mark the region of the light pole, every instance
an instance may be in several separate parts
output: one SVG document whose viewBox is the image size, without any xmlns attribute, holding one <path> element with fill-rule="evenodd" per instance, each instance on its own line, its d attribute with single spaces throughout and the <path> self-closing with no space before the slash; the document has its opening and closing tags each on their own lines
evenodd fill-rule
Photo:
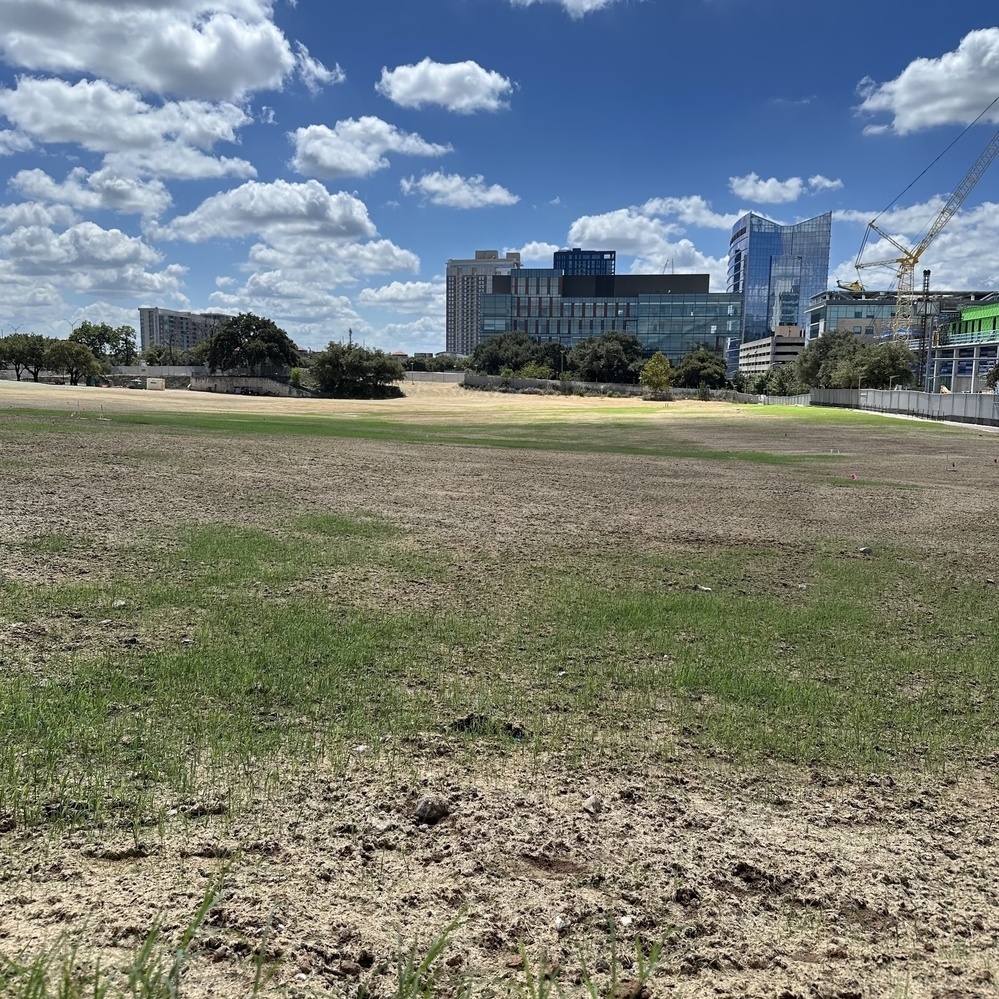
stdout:
<svg viewBox="0 0 999 999">
<path fill-rule="evenodd" d="M 889 383 L 889 391 L 893 390 L 892 389 L 892 384 L 894 380 L 899 380 L 897 379 L 901 376 L 890 376 Z"/>
</svg>

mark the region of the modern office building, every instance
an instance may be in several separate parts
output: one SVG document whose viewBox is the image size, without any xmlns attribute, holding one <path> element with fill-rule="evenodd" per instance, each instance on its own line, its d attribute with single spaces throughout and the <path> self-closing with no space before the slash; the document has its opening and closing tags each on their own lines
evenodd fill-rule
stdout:
<svg viewBox="0 0 999 999">
<path fill-rule="evenodd" d="M 727 290 L 743 297 L 743 317 L 742 342 L 758 340 L 774 333 L 778 326 L 806 326 L 808 306 L 812 298 L 827 289 L 831 232 L 831 212 L 793 225 L 782 225 L 750 212 L 735 223 L 730 241 Z"/>
<path fill-rule="evenodd" d="M 478 342 L 481 323 L 481 298 L 492 291 L 494 276 L 509 274 L 520 266 L 520 253 L 510 251 L 501 259 L 497 250 L 476 250 L 473 259 L 448 259 L 446 266 L 446 353 L 462 356 L 470 354 Z"/>
<path fill-rule="evenodd" d="M 205 340 L 219 323 L 231 317 L 225 314 L 180 312 L 155 307 L 151 308 L 139 308 L 140 324 L 140 339 L 141 351 L 153 346 L 167 346 L 179 352 L 192 349 L 195 345 Z"/>
<path fill-rule="evenodd" d="M 999 294 L 993 294 L 994 303 L 963 308 L 958 316 L 941 328 L 938 343 L 932 351 L 928 389 L 939 392 L 943 387 L 952 392 L 970 392 L 991 391 L 985 384 L 986 377 L 999 361 Z"/>
<path fill-rule="evenodd" d="M 614 275 L 616 268 L 616 251 L 584 250 L 580 248 L 556 251 L 553 256 L 553 268 L 560 271 L 567 276 L 598 275 Z"/>
<path fill-rule="evenodd" d="M 481 338 L 512 332 L 523 332 L 539 342 L 559 341 L 567 350 L 591 336 L 611 332 L 632 333 L 641 341 L 646 357 L 659 350 L 676 364 L 689 349 L 703 345 L 721 354 L 741 328 L 741 295 L 709 292 L 709 277 L 705 274 L 624 275 L 569 276 L 556 269 L 523 268 L 493 279 L 493 291 L 482 298 Z"/>
</svg>

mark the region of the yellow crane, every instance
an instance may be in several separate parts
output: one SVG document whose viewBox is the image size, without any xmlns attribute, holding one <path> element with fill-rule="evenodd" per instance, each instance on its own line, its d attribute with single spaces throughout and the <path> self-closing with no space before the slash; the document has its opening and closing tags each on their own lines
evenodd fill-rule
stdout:
<svg viewBox="0 0 999 999">
<path fill-rule="evenodd" d="M 910 336 L 915 296 L 914 289 L 914 276 L 917 265 L 923 253 L 958 211 L 966 198 L 999 153 L 999 132 L 995 133 L 964 178 L 951 195 L 917 246 L 913 249 L 905 246 L 877 225 L 877 219 L 870 222 L 855 264 L 858 272 L 863 268 L 894 266 L 897 270 L 897 301 L 895 315 L 891 325 L 895 336 Z M 862 256 L 872 231 L 887 241 L 898 250 L 898 255 L 884 259 L 863 261 Z M 976 122 L 997 102 L 993 102 Z"/>
</svg>

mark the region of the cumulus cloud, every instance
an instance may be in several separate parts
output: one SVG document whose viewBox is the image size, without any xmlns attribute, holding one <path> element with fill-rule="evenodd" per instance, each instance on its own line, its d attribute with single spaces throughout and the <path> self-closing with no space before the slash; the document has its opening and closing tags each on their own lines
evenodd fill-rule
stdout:
<svg viewBox="0 0 999 999">
<path fill-rule="evenodd" d="M 346 81 L 346 75 L 338 63 L 332 68 L 328 68 L 310 55 L 306 46 L 299 41 L 296 45 L 296 57 L 299 76 L 310 93 L 316 94 L 325 86 L 340 83 Z"/>
<path fill-rule="evenodd" d="M 651 199 L 641 206 L 642 213 L 651 216 L 668 216 L 675 215 L 681 222 L 703 228 L 713 228 L 728 230 L 745 212 L 722 214 L 716 213 L 705 199 L 697 194 L 692 196 L 656 198 Z"/>
<path fill-rule="evenodd" d="M 11 155 L 18 152 L 25 152 L 30 150 L 33 145 L 29 137 L 15 130 L 0 130 L 0 156 Z"/>
<path fill-rule="evenodd" d="M 377 288 L 363 288 L 356 297 L 357 305 L 381 308 L 388 308 L 401 312 L 425 312 L 433 310 L 443 313 L 445 302 L 445 287 L 442 283 L 422 282 L 417 281 L 403 282 L 395 281 Z"/>
<path fill-rule="evenodd" d="M 83 167 L 72 169 L 63 182 L 58 182 L 38 168 L 19 172 L 8 182 L 12 188 L 26 198 L 66 205 L 83 210 L 109 210 L 155 217 L 161 214 L 171 203 L 170 194 L 160 180 L 140 181 L 105 168 L 89 174 Z"/>
<path fill-rule="evenodd" d="M 530 6 L 536 3 L 559 3 L 572 18 L 577 19 L 591 13 L 613 5 L 619 0 L 509 0 L 515 6 Z"/>
<path fill-rule="evenodd" d="M 267 238 L 285 236 L 336 239 L 351 239 L 373 236 L 376 231 L 363 202 L 346 192 L 331 194 L 315 179 L 299 184 L 279 180 L 272 183 L 248 182 L 235 189 L 209 197 L 192 212 L 174 219 L 156 232 L 161 238 L 198 242 L 213 238 L 237 238 L 263 233 Z"/>
<path fill-rule="evenodd" d="M 80 222 L 59 233 L 44 225 L 24 225 L 0 237 L 0 274 L 32 278 L 56 277 L 78 293 L 123 295 L 143 292 L 170 293 L 179 290 L 185 268 L 173 264 L 159 271 L 149 269 L 162 261 L 160 255 L 149 245 L 116 229 L 107 230 L 91 222 Z"/>
<path fill-rule="evenodd" d="M 864 130 L 871 133 L 890 129 L 902 135 L 937 125 L 956 123 L 966 124 L 975 120 L 999 92 L 999 26 L 970 31 L 954 50 L 936 58 L 919 58 L 910 63 L 895 79 L 880 84 L 867 76 L 857 87 L 862 100 L 857 110 L 866 115 L 890 115 L 890 125 L 878 124 L 870 125 Z M 999 122 L 999 103 L 992 108 L 989 120 Z"/>
<path fill-rule="evenodd" d="M 115 156 L 115 168 L 122 172 L 190 178 L 226 175 L 255 176 L 255 168 L 245 160 L 220 158 L 208 155 L 217 143 L 238 141 L 238 129 L 252 120 L 242 108 L 230 103 L 208 103 L 200 101 L 167 102 L 157 107 L 146 102 L 134 91 L 117 88 L 102 80 L 68 83 L 62 80 L 21 77 L 14 90 L 0 88 L 0 111 L 28 137 L 43 143 L 75 143 L 88 150 Z"/>
<path fill-rule="evenodd" d="M 400 182 L 401 189 L 405 195 L 419 194 L 435 205 L 464 209 L 492 206 L 507 206 L 515 204 L 520 200 L 518 196 L 497 184 L 487 186 L 482 175 L 465 178 L 459 175 L 436 172 L 422 176 L 418 180 L 411 177 Z"/>
<path fill-rule="evenodd" d="M 815 175 L 806 181 L 800 177 L 791 177 L 783 181 L 776 178 L 762 179 L 754 171 L 743 177 L 729 177 L 729 189 L 736 195 L 757 203 L 772 204 L 793 202 L 799 199 L 803 194 L 843 188 L 842 180 L 832 180 L 821 175 Z"/>
<path fill-rule="evenodd" d="M 505 249 L 504 252 L 520 252 L 522 263 L 528 264 L 533 263 L 548 267 L 552 265 L 553 254 L 563 248 L 556 244 L 540 241 L 531 241 L 518 248 L 514 247 Z"/>
<path fill-rule="evenodd" d="M 429 104 L 439 105 L 452 111 L 465 114 L 483 110 L 495 111 L 508 106 L 502 98 L 513 90 L 513 83 L 498 72 L 487 70 L 470 60 L 448 64 L 439 63 L 427 58 L 416 64 L 400 66 L 392 70 L 383 67 L 381 79 L 376 85 L 377 91 L 400 106 L 414 108 Z"/>
<path fill-rule="evenodd" d="M 430 143 L 415 133 L 406 133 L 375 116 L 365 116 L 358 119 L 348 119 L 337 122 L 333 130 L 324 125 L 313 125 L 297 129 L 290 137 L 296 151 L 290 165 L 300 174 L 327 179 L 354 176 L 366 176 L 390 165 L 384 154 L 388 152 L 418 156 L 440 156 L 452 151 L 452 146 Z"/>
<path fill-rule="evenodd" d="M 570 246 L 595 246 L 616 250 L 620 253 L 635 256 L 631 268 L 632 273 L 659 273 L 667 266 L 672 266 L 675 270 L 709 274 L 711 287 L 716 290 L 724 289 L 727 275 L 727 258 L 715 258 L 700 252 L 688 238 L 676 238 L 679 231 L 677 226 L 662 219 L 650 216 L 638 208 L 625 208 L 595 216 L 582 216 L 573 222 L 568 233 Z"/>
<path fill-rule="evenodd" d="M 0 36 L 0 55 L 10 65 L 34 71 L 95 75 L 148 92 L 218 100 L 238 100 L 254 90 L 278 88 L 297 63 L 288 40 L 271 20 L 271 0 L 177 0 L 171 3 L 135 0 L 1 0 L 4 30 Z"/>
<path fill-rule="evenodd" d="M 65 228 L 76 223 L 79 219 L 71 207 L 62 204 L 46 205 L 35 202 L 24 202 L 14 204 L 0 205 L 0 229 L 14 230 L 22 227 Z"/>
</svg>

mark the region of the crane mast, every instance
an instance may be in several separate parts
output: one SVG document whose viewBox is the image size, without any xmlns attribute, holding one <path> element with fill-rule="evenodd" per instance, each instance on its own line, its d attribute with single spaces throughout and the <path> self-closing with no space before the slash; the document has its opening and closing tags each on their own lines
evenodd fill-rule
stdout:
<svg viewBox="0 0 999 999">
<path fill-rule="evenodd" d="M 897 267 L 897 302 L 892 328 L 896 336 L 910 336 L 913 314 L 915 270 L 923 253 L 958 211 L 969 194 L 999 154 L 999 131 L 997 131 L 961 182 L 954 190 L 918 245 L 914 248 L 908 248 L 880 228 L 875 221 L 870 221 L 868 229 L 887 241 L 898 250 L 898 256 L 865 262 L 860 259 L 867 241 L 866 237 L 855 265 L 857 269 L 890 266 Z"/>
</svg>

